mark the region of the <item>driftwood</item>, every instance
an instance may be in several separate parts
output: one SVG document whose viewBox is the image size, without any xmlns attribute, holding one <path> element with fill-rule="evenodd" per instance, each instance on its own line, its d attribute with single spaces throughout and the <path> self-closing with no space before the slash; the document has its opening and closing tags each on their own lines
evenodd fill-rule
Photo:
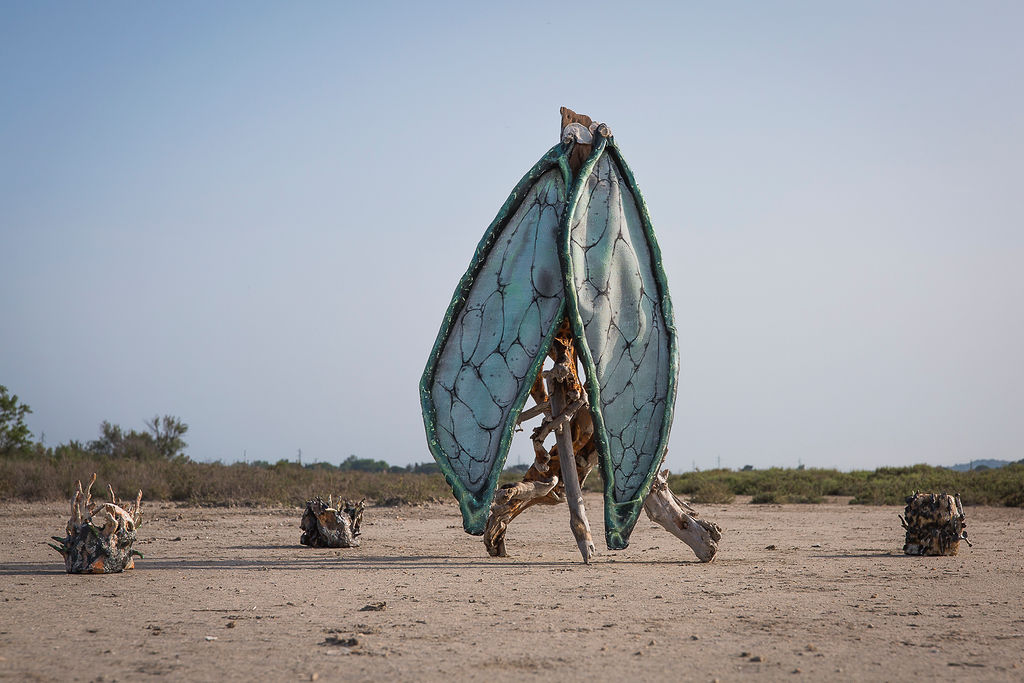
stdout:
<svg viewBox="0 0 1024 683">
<path fill-rule="evenodd" d="M 959 495 L 919 493 L 915 491 L 912 495 L 906 498 L 905 516 L 899 516 L 903 527 L 906 531 L 904 553 L 908 555 L 950 556 L 958 554 L 960 541 L 964 540 L 971 545 L 967 538 L 965 517 Z"/>
<path fill-rule="evenodd" d="M 698 518 L 700 514 L 690 506 L 676 497 L 669 488 L 667 482 L 668 472 L 667 468 L 656 475 L 651 491 L 644 503 L 644 509 L 650 519 L 662 526 L 689 546 L 701 562 L 709 562 L 714 559 L 718 549 L 717 543 L 721 540 L 721 529 L 718 525 Z"/>
<path fill-rule="evenodd" d="M 313 547 L 324 547 L 339 548 L 356 547 L 360 545 L 360 527 L 364 506 L 364 500 L 354 503 L 347 501 L 335 509 L 331 495 L 325 503 L 319 496 L 307 502 L 300 524 L 303 533 L 300 539 L 301 544 Z"/>
<path fill-rule="evenodd" d="M 496 493 L 484 533 L 485 548 L 491 556 L 507 556 L 505 537 L 509 523 L 526 509 L 536 504 L 557 505 L 576 495 L 580 511 L 578 516 L 571 511 L 570 524 L 585 562 L 589 562 L 594 550 L 580 492 L 582 484 L 599 463 L 592 418 L 576 365 L 575 347 L 566 321 L 556 335 L 549 354 L 555 365 L 538 379 L 530 391 L 535 405 L 522 412 L 519 422 L 544 414 L 544 420 L 531 434 L 536 459 L 520 482 L 502 485 Z M 720 527 L 699 517 L 699 513 L 672 493 L 667 484 L 667 469 L 657 475 L 644 507 L 649 517 L 692 548 L 699 561 L 708 562 L 714 559 L 722 536 Z M 560 454 L 564 450 L 573 454 L 574 472 L 566 474 Z M 549 449 L 544 446 L 544 439 L 561 428 L 565 436 Z M 551 394 L 558 386 L 560 382 L 568 404 L 561 407 Z M 565 481 L 572 478 L 575 491 L 567 496 Z"/>
<path fill-rule="evenodd" d="M 95 472 L 84 491 L 80 480 L 71 503 L 71 517 L 67 525 L 65 538 L 51 537 L 60 544 L 48 544 L 64 556 L 67 573 L 115 573 L 134 568 L 134 556 L 143 557 L 141 553 L 130 548 L 136 539 L 136 531 L 141 522 L 141 489 L 133 503 L 118 502 L 113 489 L 108 484 L 109 502 L 91 506 L 91 489 L 96 480 Z"/>
<path fill-rule="evenodd" d="M 589 562 L 594 553 L 594 547 L 582 499 L 581 484 L 597 465 L 597 452 L 593 437 L 593 423 L 576 364 L 576 352 L 567 320 L 556 334 L 549 355 L 555 365 L 540 375 L 530 391 L 536 405 L 524 411 L 519 421 L 544 414 L 544 420 L 531 434 L 536 460 L 519 483 L 503 485 L 496 493 L 484 533 L 485 546 L 492 556 L 507 556 L 504 538 L 509 522 L 529 507 L 536 504 L 552 505 L 570 501 L 570 525 L 585 562 Z M 544 441 L 553 431 L 556 435 L 556 444 L 549 449 L 544 446 Z M 572 454 L 570 468 L 561 457 L 563 452 Z M 573 481 L 567 497 L 565 482 L 569 480 Z"/>
<path fill-rule="evenodd" d="M 566 135 L 568 127 L 572 124 L 577 124 L 589 132 L 592 125 L 596 128 L 596 124 L 591 117 L 584 114 L 579 114 L 565 107 L 560 107 L 561 121 L 561 133 L 563 137 Z M 575 174 L 590 154 L 592 150 L 592 145 L 581 141 L 576 146 L 571 154 L 569 159 L 570 167 Z"/>
</svg>

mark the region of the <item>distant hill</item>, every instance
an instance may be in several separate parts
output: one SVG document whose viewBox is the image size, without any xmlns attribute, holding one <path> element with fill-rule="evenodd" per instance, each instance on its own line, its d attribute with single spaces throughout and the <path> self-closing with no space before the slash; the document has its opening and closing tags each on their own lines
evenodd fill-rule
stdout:
<svg viewBox="0 0 1024 683">
<path fill-rule="evenodd" d="M 991 459 L 979 459 L 971 462 L 954 465 L 946 468 L 957 471 L 968 471 L 972 469 L 987 468 L 1000 468 L 1013 463 L 1010 461 Z M 1020 463 L 1024 463 L 1021 459 Z"/>
</svg>

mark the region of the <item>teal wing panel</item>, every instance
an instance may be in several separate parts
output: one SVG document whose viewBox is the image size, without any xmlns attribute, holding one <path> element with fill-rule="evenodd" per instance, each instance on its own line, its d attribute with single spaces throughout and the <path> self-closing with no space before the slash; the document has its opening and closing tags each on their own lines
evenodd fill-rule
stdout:
<svg viewBox="0 0 1024 683">
<path fill-rule="evenodd" d="M 498 477 L 503 466 L 517 419 L 563 313 L 564 292 L 557 240 L 567 197 L 568 175 L 564 149 L 558 144 L 518 184 L 481 241 L 475 255 L 452 300 L 421 381 L 420 390 L 428 443 L 461 506 L 465 530 L 474 534 L 482 534 Z"/>
<path fill-rule="evenodd" d="M 570 316 L 582 349 L 581 357 L 587 369 L 588 388 L 605 479 L 606 539 L 610 548 L 625 548 L 650 487 L 652 479 L 665 454 L 672 418 L 678 369 L 675 328 L 660 254 L 643 200 L 625 163 L 611 139 L 600 138 L 580 174 L 570 200 L 571 214 L 566 218 L 565 251 Z"/>
</svg>

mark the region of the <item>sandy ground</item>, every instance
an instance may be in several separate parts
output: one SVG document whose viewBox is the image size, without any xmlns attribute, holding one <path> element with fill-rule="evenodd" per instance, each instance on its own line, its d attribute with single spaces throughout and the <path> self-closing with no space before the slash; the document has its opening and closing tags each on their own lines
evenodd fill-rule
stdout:
<svg viewBox="0 0 1024 683">
<path fill-rule="evenodd" d="M 366 511 L 361 549 L 312 549 L 299 545 L 299 509 L 188 508 L 165 505 L 150 506 L 136 546 L 147 557 L 123 575 L 66 576 L 60 557 L 43 543 L 51 535 L 60 534 L 68 516 L 64 504 L 2 504 L 6 532 L 0 539 L 0 678 L 15 680 L 322 680 L 696 680 L 777 679 L 906 681 L 934 675 L 979 680 L 1024 680 L 1024 509 L 968 508 L 968 527 L 974 545 L 955 557 L 915 558 L 903 556 L 897 509 L 838 504 L 765 506 L 736 503 L 703 507 L 703 514 L 726 530 L 717 560 L 701 565 L 683 544 L 642 517 L 627 551 L 602 551 L 593 566 L 582 565 L 569 530 L 566 506 L 531 509 L 509 528 L 509 559 L 488 558 L 480 539 L 464 534 L 454 503 L 411 508 L 371 508 Z M 603 539 L 599 496 L 587 498 L 596 537 Z"/>
</svg>

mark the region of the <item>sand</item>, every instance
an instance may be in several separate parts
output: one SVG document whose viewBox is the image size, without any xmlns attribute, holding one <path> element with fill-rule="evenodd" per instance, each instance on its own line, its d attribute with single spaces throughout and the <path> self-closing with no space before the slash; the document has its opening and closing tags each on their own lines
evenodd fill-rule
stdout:
<svg viewBox="0 0 1024 683">
<path fill-rule="evenodd" d="M 935 675 L 981 680 L 1024 680 L 1024 509 L 967 508 L 968 530 L 974 545 L 954 557 L 904 557 L 897 508 L 849 506 L 840 501 L 822 505 L 761 506 L 740 502 L 699 508 L 725 529 L 719 557 L 702 565 L 682 543 L 642 517 L 626 550 L 610 552 L 600 543 L 596 563 L 583 566 L 569 530 L 566 506 L 531 509 L 509 527 L 508 558 L 488 558 L 481 539 L 464 534 L 455 504 L 367 509 L 360 549 L 313 549 L 298 545 L 300 509 L 197 508 L 160 504 L 148 505 L 137 548 L 146 555 L 132 571 L 117 575 L 73 576 L 64 573 L 61 557 L 43 543 L 61 532 L 68 516 L 66 504 L 4 504 L 0 508 L 7 523 L 0 544 L 0 678 L 15 680 L 346 680 L 723 680 L 918 680 Z M 603 539 L 599 495 L 587 496 L 596 539 Z"/>
</svg>

